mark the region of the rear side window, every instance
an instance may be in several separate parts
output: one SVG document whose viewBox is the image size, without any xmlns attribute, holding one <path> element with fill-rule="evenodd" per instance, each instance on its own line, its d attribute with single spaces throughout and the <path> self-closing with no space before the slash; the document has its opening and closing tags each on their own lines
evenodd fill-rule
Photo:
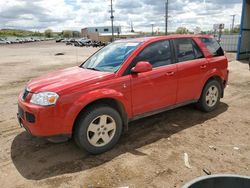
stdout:
<svg viewBox="0 0 250 188">
<path fill-rule="evenodd" d="M 203 38 L 201 39 L 202 41 L 205 45 L 210 53 L 214 56 L 222 56 L 224 55 L 224 51 L 223 50 L 217 41 L 213 38 Z"/>
<path fill-rule="evenodd" d="M 170 44 L 169 40 L 162 40 L 164 41 L 159 41 L 151 44 L 143 49 L 140 53 L 135 59 L 136 62 L 143 61 L 148 61 L 153 67 L 153 68 L 162 66 L 167 65 L 172 63 L 171 50 Z"/>
<path fill-rule="evenodd" d="M 189 38 L 180 38 L 178 39 L 174 39 L 174 43 L 176 51 L 177 58 L 178 62 L 180 62 L 192 60 L 204 57 L 202 53 L 199 48 L 193 40 Z"/>
</svg>

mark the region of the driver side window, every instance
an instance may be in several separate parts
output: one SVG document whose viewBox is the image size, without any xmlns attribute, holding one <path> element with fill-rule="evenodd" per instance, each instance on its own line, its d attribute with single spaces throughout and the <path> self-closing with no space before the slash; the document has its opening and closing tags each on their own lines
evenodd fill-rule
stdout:
<svg viewBox="0 0 250 188">
<path fill-rule="evenodd" d="M 171 64 L 172 63 L 171 50 L 170 44 L 169 40 L 164 40 L 162 41 L 154 42 L 143 49 L 140 53 L 135 59 L 136 62 L 143 61 L 148 61 L 152 66 L 154 68 Z"/>
</svg>

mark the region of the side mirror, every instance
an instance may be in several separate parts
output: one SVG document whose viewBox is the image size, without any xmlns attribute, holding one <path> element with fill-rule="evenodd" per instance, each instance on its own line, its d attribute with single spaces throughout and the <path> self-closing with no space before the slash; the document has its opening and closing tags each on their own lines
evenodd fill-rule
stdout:
<svg viewBox="0 0 250 188">
<path fill-rule="evenodd" d="M 140 73 L 147 72 L 152 70 L 152 66 L 149 62 L 145 61 L 141 61 L 137 63 L 136 66 L 131 69 L 131 72 L 134 73 Z"/>
</svg>

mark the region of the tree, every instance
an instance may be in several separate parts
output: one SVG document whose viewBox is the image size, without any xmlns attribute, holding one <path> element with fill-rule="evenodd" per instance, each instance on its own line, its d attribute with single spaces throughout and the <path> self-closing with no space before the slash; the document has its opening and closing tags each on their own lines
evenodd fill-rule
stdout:
<svg viewBox="0 0 250 188">
<path fill-rule="evenodd" d="M 64 32 L 63 30 L 63 37 L 65 38 L 69 38 L 73 36 L 73 35 L 72 31 L 65 30 Z"/>
<path fill-rule="evenodd" d="M 194 34 L 200 34 L 202 31 L 200 27 L 195 27 L 194 30 Z"/>
<path fill-rule="evenodd" d="M 189 30 L 187 28 L 183 27 L 178 27 L 176 31 L 176 34 L 188 34 L 189 32 Z"/>
<path fill-rule="evenodd" d="M 226 28 L 225 30 L 224 28 L 224 34 L 228 35 L 229 33 L 230 35 L 230 30 Z"/>
<path fill-rule="evenodd" d="M 50 38 L 53 36 L 53 31 L 50 29 L 48 29 L 44 31 L 44 33 L 45 37 Z"/>
<path fill-rule="evenodd" d="M 35 31 L 35 32 L 31 34 L 31 36 L 35 36 L 40 37 L 44 35 L 38 31 Z"/>
<path fill-rule="evenodd" d="M 238 33 L 240 32 L 240 25 L 239 25 L 235 27 L 234 26 L 232 33 L 235 33 L 233 34 Z"/>
</svg>

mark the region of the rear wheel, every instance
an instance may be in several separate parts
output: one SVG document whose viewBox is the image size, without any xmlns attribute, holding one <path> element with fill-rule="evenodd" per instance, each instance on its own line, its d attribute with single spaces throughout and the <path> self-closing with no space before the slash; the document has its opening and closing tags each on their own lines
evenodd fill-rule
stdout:
<svg viewBox="0 0 250 188">
<path fill-rule="evenodd" d="M 213 111 L 218 105 L 220 101 L 222 90 L 220 83 L 216 80 L 212 80 L 208 82 L 207 83 L 204 88 L 202 92 L 202 94 L 200 98 L 198 103 L 198 107 L 203 111 L 208 112 Z"/>
<path fill-rule="evenodd" d="M 122 131 L 122 120 L 120 114 L 114 109 L 108 106 L 103 106 L 94 106 L 87 109 L 85 113 L 81 114 L 77 122 L 75 131 L 74 132 L 74 138 L 76 142 L 79 147 L 84 149 L 93 154 L 97 154 L 105 152 L 111 149 L 118 141 L 121 135 Z"/>
</svg>

